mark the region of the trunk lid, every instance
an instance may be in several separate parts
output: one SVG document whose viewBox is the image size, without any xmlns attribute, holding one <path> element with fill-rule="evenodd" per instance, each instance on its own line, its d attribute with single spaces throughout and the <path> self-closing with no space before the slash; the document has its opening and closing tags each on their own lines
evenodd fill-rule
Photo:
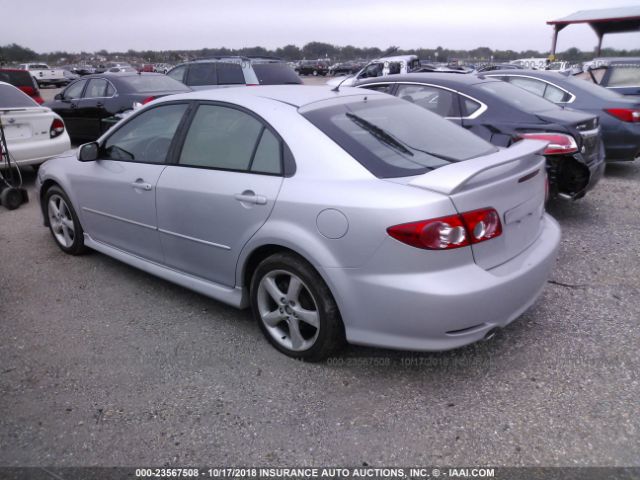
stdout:
<svg viewBox="0 0 640 480">
<path fill-rule="evenodd" d="M 442 167 L 412 179 L 408 184 L 415 187 L 427 189 L 448 195 L 459 213 L 490 207 L 495 209 L 499 214 L 503 230 L 502 235 L 471 246 L 476 264 L 485 269 L 489 269 L 502 264 L 515 257 L 535 241 L 541 231 L 544 211 L 545 195 L 545 157 L 540 154 L 548 143 L 536 140 L 523 140 L 510 147 L 491 154 Z"/>
<path fill-rule="evenodd" d="M 20 108 L 16 109 L 1 109 L 0 115 L 4 131 L 9 147 L 13 144 L 24 143 L 37 140 L 48 139 L 50 135 L 50 129 L 54 118 L 52 112 L 47 108 Z"/>
</svg>

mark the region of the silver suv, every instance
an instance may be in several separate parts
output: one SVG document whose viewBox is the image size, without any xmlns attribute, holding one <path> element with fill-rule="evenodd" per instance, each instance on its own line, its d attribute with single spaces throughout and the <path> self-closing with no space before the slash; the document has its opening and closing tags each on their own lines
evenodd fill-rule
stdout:
<svg viewBox="0 0 640 480">
<path fill-rule="evenodd" d="M 185 84 L 195 90 L 246 85 L 268 85 L 301 84 L 302 82 L 294 70 L 286 63 L 279 59 L 264 57 L 221 56 L 192 61 L 178 65 L 166 73 L 168 76 Z"/>
</svg>

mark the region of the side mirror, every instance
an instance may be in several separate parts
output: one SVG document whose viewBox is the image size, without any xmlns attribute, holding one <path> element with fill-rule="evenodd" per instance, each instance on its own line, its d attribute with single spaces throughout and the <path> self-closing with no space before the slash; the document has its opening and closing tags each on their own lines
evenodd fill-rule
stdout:
<svg viewBox="0 0 640 480">
<path fill-rule="evenodd" d="M 62 93 L 59 93 L 54 96 L 55 101 L 56 100 L 63 100 L 63 96 Z"/>
<path fill-rule="evenodd" d="M 96 142 L 90 142 L 92 143 L 87 143 L 80 146 L 78 150 L 77 157 L 79 161 L 84 162 L 94 161 L 98 159 L 99 149 L 99 144 Z"/>
</svg>

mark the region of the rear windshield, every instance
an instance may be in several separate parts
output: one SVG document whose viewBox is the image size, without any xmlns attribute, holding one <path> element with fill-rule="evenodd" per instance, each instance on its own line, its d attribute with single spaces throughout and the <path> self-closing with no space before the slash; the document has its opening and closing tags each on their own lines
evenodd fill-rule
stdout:
<svg viewBox="0 0 640 480">
<path fill-rule="evenodd" d="M 185 86 L 185 85 L 169 77 L 160 74 L 156 75 L 136 75 L 119 77 L 120 81 L 126 85 L 131 92 L 144 92 L 177 91 L 190 91 Z"/>
<path fill-rule="evenodd" d="M 627 65 L 611 65 L 609 68 L 609 77 L 607 83 L 607 87 L 635 87 L 640 86 L 640 64 L 629 64 Z"/>
<path fill-rule="evenodd" d="M 31 76 L 28 72 L 24 71 L 18 71 L 0 70 L 0 81 L 6 82 L 16 86 L 23 87 L 34 87 L 33 81 Z"/>
<path fill-rule="evenodd" d="M 607 88 L 594 83 L 590 80 L 581 79 L 581 78 L 574 77 L 567 79 L 570 83 L 575 85 L 578 89 L 586 92 L 598 98 L 608 100 L 619 100 L 624 98 L 624 96 L 614 91 Z"/>
<path fill-rule="evenodd" d="M 560 108 L 553 103 L 524 89 L 505 82 L 497 82 L 490 82 L 480 83 L 476 85 L 480 89 L 499 98 L 506 103 L 520 110 L 528 112 L 537 112 Z"/>
<path fill-rule="evenodd" d="M 252 66 L 258 79 L 260 85 L 270 85 L 293 84 L 301 84 L 302 82 L 294 70 L 290 68 L 287 64 L 281 63 L 253 63 Z"/>
<path fill-rule="evenodd" d="M 13 86 L 7 85 L 0 85 L 0 109 L 5 108 L 18 108 L 40 106 L 28 96 Z"/>
<path fill-rule="evenodd" d="M 452 163 L 466 160 L 496 151 L 496 147 L 457 125 L 411 103 L 387 96 L 372 95 L 333 102 L 325 106 L 300 109 L 300 113 L 344 149 L 373 174 L 380 178 L 402 177 L 421 174 Z"/>
</svg>

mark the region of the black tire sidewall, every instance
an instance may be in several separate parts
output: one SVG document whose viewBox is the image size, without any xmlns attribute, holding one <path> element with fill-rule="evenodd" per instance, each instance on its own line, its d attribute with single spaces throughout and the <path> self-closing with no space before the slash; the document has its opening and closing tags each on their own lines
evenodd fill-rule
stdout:
<svg viewBox="0 0 640 480">
<path fill-rule="evenodd" d="M 251 280 L 250 291 L 250 297 L 253 314 L 264 335 L 275 348 L 286 355 L 295 358 L 308 361 L 319 361 L 323 360 L 343 347 L 345 343 L 344 336 L 344 329 L 337 305 L 328 287 L 322 278 L 310 264 L 300 257 L 292 254 L 280 253 L 271 256 L 261 262 L 256 269 Z M 317 339 L 312 347 L 304 351 L 295 351 L 287 349 L 275 341 L 266 327 L 260 316 L 257 301 L 257 294 L 260 281 L 264 276 L 274 270 L 285 270 L 300 277 L 313 297 L 319 312 L 320 322 L 320 327 Z"/>
<path fill-rule="evenodd" d="M 57 246 L 65 253 L 73 255 L 77 255 L 83 253 L 86 248 L 84 245 L 84 233 L 78 217 L 72 204 L 68 197 L 62 189 L 56 186 L 51 186 L 46 192 L 44 199 L 44 208 L 43 210 L 47 216 L 50 232 Z M 73 244 L 69 247 L 65 247 L 59 243 L 53 232 L 52 227 L 48 218 L 48 206 L 50 198 L 55 194 L 56 194 L 63 198 L 71 214 L 74 225 L 74 230 L 75 234 Z"/>
</svg>

